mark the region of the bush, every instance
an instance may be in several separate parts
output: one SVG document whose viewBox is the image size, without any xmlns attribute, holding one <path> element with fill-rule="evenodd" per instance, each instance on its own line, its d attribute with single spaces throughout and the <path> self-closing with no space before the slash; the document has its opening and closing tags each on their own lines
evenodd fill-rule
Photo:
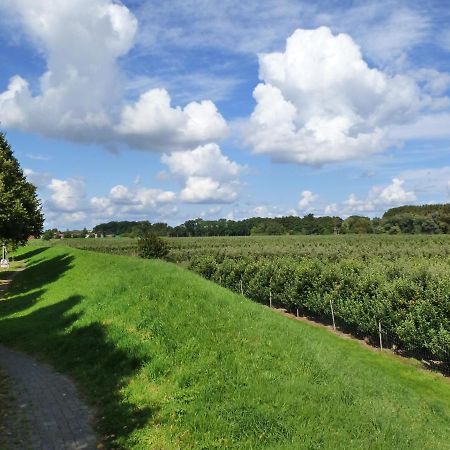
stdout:
<svg viewBox="0 0 450 450">
<path fill-rule="evenodd" d="M 46 230 L 41 236 L 43 240 L 47 241 L 51 240 L 54 236 L 54 231 L 52 230 Z"/>
<path fill-rule="evenodd" d="M 159 237 L 155 234 L 148 231 L 144 231 L 139 235 L 138 242 L 138 254 L 140 257 L 149 259 L 152 258 L 158 258 L 162 259 L 167 256 L 169 250 L 167 242 Z"/>
</svg>

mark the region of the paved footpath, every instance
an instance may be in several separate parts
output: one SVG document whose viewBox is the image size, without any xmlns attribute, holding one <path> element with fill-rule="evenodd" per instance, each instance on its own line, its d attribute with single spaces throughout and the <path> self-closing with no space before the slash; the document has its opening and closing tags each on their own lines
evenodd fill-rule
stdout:
<svg viewBox="0 0 450 450">
<path fill-rule="evenodd" d="M 8 435 L 0 439 L 2 450 L 5 445 L 7 450 L 91 450 L 96 448 L 96 437 L 90 424 L 93 419 L 93 415 L 87 407 L 79 398 L 73 382 L 66 377 L 54 371 L 49 365 L 38 362 L 26 354 L 8 349 L 0 345 L 0 365 L 7 373 L 11 381 L 15 405 L 18 409 L 17 414 L 13 412 L 6 425 L 9 429 L 2 431 Z"/>
</svg>

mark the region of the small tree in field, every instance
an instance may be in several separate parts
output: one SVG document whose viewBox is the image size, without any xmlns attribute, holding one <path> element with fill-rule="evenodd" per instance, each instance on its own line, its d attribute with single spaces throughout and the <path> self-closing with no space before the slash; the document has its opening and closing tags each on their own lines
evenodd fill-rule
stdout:
<svg viewBox="0 0 450 450">
<path fill-rule="evenodd" d="M 138 238 L 138 253 L 140 257 L 149 259 L 152 258 L 159 258 L 161 259 L 167 256 L 169 250 L 168 245 L 166 241 L 159 237 L 154 233 L 148 230 L 143 230 L 140 234 Z"/>
<path fill-rule="evenodd" d="M 3 133 L 0 131 L 0 243 L 5 242 L 10 244 L 14 247 L 25 243 L 30 235 L 38 237 L 42 232 L 44 218 L 41 209 L 41 204 L 36 194 L 36 189 L 34 185 L 28 182 Z"/>
<path fill-rule="evenodd" d="M 41 237 L 43 240 L 48 241 L 54 238 L 55 232 L 52 230 L 48 230 L 44 231 Z"/>
</svg>

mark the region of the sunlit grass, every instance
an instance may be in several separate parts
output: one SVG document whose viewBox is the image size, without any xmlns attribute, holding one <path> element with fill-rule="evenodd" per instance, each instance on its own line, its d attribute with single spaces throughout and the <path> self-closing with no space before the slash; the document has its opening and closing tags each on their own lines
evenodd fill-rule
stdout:
<svg viewBox="0 0 450 450">
<path fill-rule="evenodd" d="M 0 342 L 34 353 L 50 361 L 60 370 L 73 376 L 90 402 L 98 411 L 98 428 L 112 446 L 141 449 L 285 448 L 368 449 L 450 449 L 450 385 L 444 378 L 402 363 L 392 356 L 365 349 L 355 342 L 338 338 L 327 331 L 280 316 L 265 308 L 169 263 L 114 256 L 60 247 L 43 248 L 24 248 L 30 257 L 28 269 L 17 276 L 8 297 L 0 302 Z"/>
</svg>

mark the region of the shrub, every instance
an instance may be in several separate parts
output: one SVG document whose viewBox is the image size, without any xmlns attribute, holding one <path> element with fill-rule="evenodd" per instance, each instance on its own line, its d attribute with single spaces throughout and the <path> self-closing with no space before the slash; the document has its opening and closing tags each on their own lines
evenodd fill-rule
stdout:
<svg viewBox="0 0 450 450">
<path fill-rule="evenodd" d="M 46 230 L 41 236 L 43 240 L 47 241 L 51 240 L 54 236 L 54 231 L 52 230 Z"/>
<path fill-rule="evenodd" d="M 149 259 L 152 258 L 158 258 L 162 259 L 167 256 L 169 250 L 167 242 L 153 233 L 148 231 L 144 231 L 139 235 L 138 242 L 138 254 L 140 257 Z"/>
</svg>

